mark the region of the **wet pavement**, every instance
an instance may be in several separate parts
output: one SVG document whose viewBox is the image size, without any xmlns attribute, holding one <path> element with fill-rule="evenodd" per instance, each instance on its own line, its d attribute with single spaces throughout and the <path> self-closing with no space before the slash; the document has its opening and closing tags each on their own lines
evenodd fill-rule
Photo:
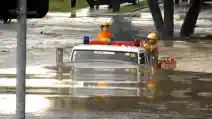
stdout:
<svg viewBox="0 0 212 119">
<path fill-rule="evenodd" d="M 26 111 L 28 119 L 49 119 L 66 119 L 70 118 L 77 119 L 138 119 L 171 119 L 197 119 L 201 118 L 210 119 L 211 115 L 212 104 L 211 100 L 212 96 L 211 88 L 212 80 L 211 55 L 212 57 L 211 41 L 206 41 L 196 40 L 192 42 L 178 41 L 173 42 L 173 46 L 165 47 L 163 41 L 160 42 L 161 48 L 160 47 L 161 56 L 167 56 L 172 55 L 176 58 L 178 65 L 176 71 L 159 70 L 153 79 L 154 84 L 149 84 L 147 79 L 140 79 L 141 83 L 136 86 L 125 88 L 121 87 L 117 88 L 101 88 L 93 89 L 92 87 L 84 89 L 80 83 L 74 88 L 68 73 L 64 73 L 64 79 L 56 79 L 56 71 L 44 68 L 44 66 L 52 66 L 56 64 L 55 47 L 61 47 L 75 44 L 77 42 L 82 42 L 83 35 L 88 35 L 94 38 L 99 29 L 99 24 L 103 21 L 111 19 L 106 17 L 102 18 L 67 18 L 68 14 L 48 14 L 46 18 L 40 20 L 36 19 L 28 20 L 28 31 L 27 42 L 28 46 L 27 59 L 27 99 L 26 103 L 27 107 Z M 0 55 L 0 81 L 0 118 L 14 118 L 15 108 L 15 72 L 16 32 L 16 25 L 14 20 L 12 24 L 0 24 L 0 37 L 1 41 L 0 46 L 1 50 Z M 150 31 L 154 29 L 152 21 L 146 20 L 142 20 L 139 18 L 131 18 L 133 23 L 140 32 L 139 37 L 144 37 Z M 195 32 L 210 33 L 212 24 L 210 21 L 204 21 L 198 20 L 199 27 Z M 176 23 L 176 32 L 178 31 L 182 21 L 178 20 Z M 68 55 L 66 52 L 64 60 L 67 60 Z M 93 91 L 93 96 L 86 95 Z M 106 96 L 102 94 L 108 94 L 112 96 Z M 82 94 L 85 96 L 76 96 Z M 65 51 L 69 52 L 70 48 Z"/>
</svg>

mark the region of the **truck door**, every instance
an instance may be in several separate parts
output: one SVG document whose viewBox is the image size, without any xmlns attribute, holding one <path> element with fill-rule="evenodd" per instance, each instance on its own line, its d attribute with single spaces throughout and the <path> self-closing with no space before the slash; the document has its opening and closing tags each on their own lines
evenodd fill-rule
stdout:
<svg viewBox="0 0 212 119">
<path fill-rule="evenodd" d="M 147 56 L 149 60 L 149 65 L 152 66 L 154 65 L 153 60 L 153 56 L 149 53 L 147 53 Z"/>
<path fill-rule="evenodd" d="M 147 64 L 148 66 L 151 65 L 151 61 L 150 63 L 151 58 L 148 52 L 145 52 L 147 61 Z"/>
</svg>

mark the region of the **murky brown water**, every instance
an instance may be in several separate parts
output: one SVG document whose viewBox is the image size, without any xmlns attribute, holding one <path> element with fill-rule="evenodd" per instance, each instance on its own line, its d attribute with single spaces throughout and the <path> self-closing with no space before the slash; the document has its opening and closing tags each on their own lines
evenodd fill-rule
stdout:
<svg viewBox="0 0 212 119">
<path fill-rule="evenodd" d="M 104 118 L 112 119 L 123 118 L 145 118 L 149 119 L 162 118 L 193 118 L 191 119 L 207 118 L 211 117 L 212 105 L 212 91 L 211 87 L 212 83 L 211 78 L 212 74 L 208 73 L 201 73 L 159 70 L 153 79 L 140 79 L 140 84 L 125 88 L 120 85 L 115 88 L 107 87 L 83 87 L 79 85 L 75 88 L 70 82 L 70 78 L 64 74 L 64 79 L 57 79 L 53 74 L 49 79 L 44 75 L 28 75 L 27 83 L 26 110 L 29 115 L 33 118 L 65 118 L 76 118 L 91 119 L 95 118 L 99 119 Z M 1 77 L 0 93 L 0 106 L 1 115 L 6 115 L 14 113 L 15 109 L 15 81 L 14 76 L 10 75 L 10 77 L 5 80 Z M 1 74 L 2 77 L 8 77 L 8 74 Z M 134 79 L 129 79 L 130 81 Z"/>
<path fill-rule="evenodd" d="M 174 55 L 178 63 L 177 70 L 175 71 L 159 70 L 152 80 L 154 80 L 154 84 L 149 84 L 147 79 L 142 78 L 140 84 L 131 86 L 127 88 L 119 87 L 114 89 L 108 88 L 85 88 L 81 87 L 75 88 L 69 83 L 70 79 L 68 73 L 64 74 L 63 80 L 57 80 L 55 76 L 56 74 L 54 70 L 45 69 L 43 65 L 55 65 L 55 49 L 50 47 L 55 43 L 50 42 L 60 38 L 61 41 L 70 41 L 62 43 L 69 44 L 80 40 L 84 34 L 94 36 L 98 30 L 98 25 L 102 18 L 92 20 L 86 19 L 77 20 L 77 19 L 72 20 L 62 17 L 60 18 L 47 18 L 43 20 L 33 20 L 29 21 L 28 44 L 32 46 L 41 43 L 41 47 L 43 47 L 43 41 L 49 41 L 46 45 L 51 48 L 34 48 L 30 47 L 28 51 L 27 61 L 28 65 L 27 72 L 27 99 L 26 103 L 27 107 L 26 111 L 28 119 L 49 119 L 66 119 L 70 118 L 77 119 L 147 119 L 168 119 L 172 118 L 181 119 L 195 118 L 197 119 L 201 118 L 209 119 L 211 117 L 212 101 L 212 89 L 211 91 L 212 80 L 211 55 L 212 57 L 211 41 L 205 41 L 197 40 L 197 42 L 174 42 L 172 47 L 165 47 L 163 43 L 161 43 L 160 51 L 162 56 L 167 56 Z M 15 25 L 3 25 L 0 30 L 0 35 L 1 39 L 4 39 L 1 44 L 2 53 L 0 52 L 1 58 L 0 81 L 0 118 L 13 118 L 15 110 L 15 56 L 15 46 L 16 32 L 14 31 Z M 152 29 L 150 23 L 146 24 L 137 24 L 141 33 L 143 36 Z M 46 34 L 40 34 L 41 29 Z M 102 94 L 109 94 L 113 96 L 106 96 Z M 67 53 L 64 59 L 67 60 Z M 148 21 L 142 21 L 146 23 Z M 82 27 L 82 23 L 85 25 Z"/>
</svg>

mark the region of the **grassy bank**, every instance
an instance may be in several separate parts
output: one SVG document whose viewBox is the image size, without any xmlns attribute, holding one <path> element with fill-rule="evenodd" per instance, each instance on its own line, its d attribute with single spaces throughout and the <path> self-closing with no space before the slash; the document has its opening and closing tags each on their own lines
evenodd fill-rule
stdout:
<svg viewBox="0 0 212 119">
<path fill-rule="evenodd" d="M 122 6 L 120 9 L 120 13 L 132 12 L 140 8 L 147 6 L 147 4 L 146 0 L 143 0 L 138 3 L 140 4 L 132 5 Z M 112 13 L 112 10 L 108 10 L 107 14 L 108 13 Z"/>
<path fill-rule="evenodd" d="M 87 7 L 88 5 L 86 0 L 77 0 L 76 5 L 76 7 L 74 8 L 70 8 L 69 5 L 69 0 L 49 0 L 49 11 L 52 12 L 71 12 L 76 10 L 79 9 Z"/>
<path fill-rule="evenodd" d="M 79 9 L 81 9 L 87 7 L 88 7 L 87 1 L 85 0 L 77 0 L 76 5 L 76 7 L 74 8 L 70 8 L 69 5 L 69 0 L 49 0 L 49 11 L 52 12 L 70 12 L 75 11 Z M 136 5 L 129 5 L 121 7 L 120 12 L 121 13 L 130 12 L 134 11 L 139 8 L 141 8 L 147 5 L 146 0 L 142 0 L 141 2 L 140 0 L 140 3 Z M 109 10 L 105 13 L 111 13 L 112 11 L 113 10 Z"/>
</svg>

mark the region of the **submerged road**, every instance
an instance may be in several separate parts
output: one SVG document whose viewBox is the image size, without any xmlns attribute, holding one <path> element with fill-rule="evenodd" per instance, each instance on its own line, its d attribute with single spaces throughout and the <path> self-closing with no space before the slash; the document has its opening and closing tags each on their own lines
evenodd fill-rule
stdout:
<svg viewBox="0 0 212 119">
<path fill-rule="evenodd" d="M 171 119 L 169 118 L 178 119 L 197 119 L 201 118 L 208 119 L 212 117 L 211 113 L 212 105 L 212 92 L 211 88 L 212 80 L 212 60 L 212 43 L 210 40 L 206 41 L 196 40 L 194 42 L 174 41 L 172 47 L 164 47 L 164 41 L 159 42 L 161 46 L 160 51 L 162 56 L 174 55 L 178 62 L 177 71 L 161 71 L 155 79 L 156 87 L 152 89 L 147 89 L 145 83 L 138 87 L 126 90 L 122 89 L 108 89 L 95 91 L 91 89 L 83 89 L 79 90 L 72 85 L 65 83 L 70 78 L 66 77 L 61 81 L 56 80 L 55 72 L 44 68 L 44 66 L 50 66 L 55 65 L 55 47 L 71 45 L 81 41 L 84 35 L 88 35 L 94 38 L 99 30 L 99 24 L 103 21 L 111 19 L 109 18 L 67 18 L 68 14 L 48 14 L 46 18 L 38 20 L 33 19 L 28 21 L 28 31 L 27 42 L 28 46 L 27 59 L 27 84 L 29 87 L 27 90 L 28 94 L 26 103 L 27 107 L 27 116 L 30 119 L 44 119 L 48 118 L 55 119 L 66 119 L 70 118 L 77 119 L 148 119 Z M 0 118 L 14 118 L 15 106 L 15 82 L 16 40 L 16 26 L 15 21 L 11 24 L 0 24 L 0 80 Z M 145 37 L 146 34 L 154 29 L 152 21 L 141 20 L 133 17 L 132 22 L 139 31 L 139 37 Z M 205 33 L 211 33 L 212 22 L 199 20 L 198 23 L 200 27 L 196 30 L 197 34 L 200 30 Z M 114 96 L 114 97 L 97 96 L 93 98 L 88 98 L 85 93 L 96 92 L 96 95 L 106 92 Z M 178 31 L 182 21 L 176 21 L 176 32 Z M 76 97 L 77 93 L 85 95 L 84 97 Z M 65 54 L 65 60 L 67 60 L 68 54 Z"/>
</svg>

